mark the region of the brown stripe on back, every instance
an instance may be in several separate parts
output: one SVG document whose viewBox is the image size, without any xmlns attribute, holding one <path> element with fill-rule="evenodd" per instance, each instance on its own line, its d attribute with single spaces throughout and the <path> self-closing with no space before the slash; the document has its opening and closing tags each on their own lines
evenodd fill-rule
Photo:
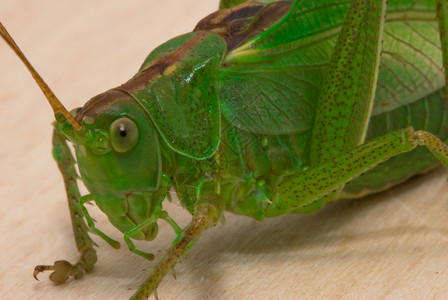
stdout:
<svg viewBox="0 0 448 300">
<path fill-rule="evenodd" d="M 96 116 L 109 111 L 111 106 L 117 101 L 121 99 L 129 97 L 128 95 L 120 91 L 112 90 L 107 91 L 95 96 L 88 101 L 81 109 L 77 111 L 75 118 L 77 122 L 81 123 L 84 117 L 90 117 L 95 118 Z"/>
<path fill-rule="evenodd" d="M 148 65 L 131 79 L 127 82 L 119 87 L 120 89 L 129 90 L 135 90 L 140 88 L 144 86 L 151 81 L 163 75 L 166 69 L 180 61 L 184 55 L 205 37 L 210 33 L 204 32 L 200 32 L 192 38 L 187 42 L 177 49 L 171 52 L 159 59 Z"/>
<path fill-rule="evenodd" d="M 228 9 L 223 9 L 215 12 L 202 19 L 197 25 L 194 31 L 201 30 L 210 30 L 210 25 L 217 26 L 230 22 L 237 19 L 250 18 L 258 14 L 266 5 L 254 3 L 245 3 Z"/>
<path fill-rule="evenodd" d="M 244 44 L 274 25 L 284 17 L 289 11 L 293 2 L 289 0 L 284 0 L 268 4 L 264 4 L 250 1 L 227 9 L 223 9 L 211 14 L 200 21 L 193 31 L 208 30 L 220 35 L 224 38 L 227 44 L 228 52 Z"/>
</svg>

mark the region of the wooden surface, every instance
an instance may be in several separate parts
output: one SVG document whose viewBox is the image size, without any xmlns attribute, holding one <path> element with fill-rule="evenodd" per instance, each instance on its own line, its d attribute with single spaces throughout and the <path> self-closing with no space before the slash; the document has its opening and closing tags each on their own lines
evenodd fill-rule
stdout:
<svg viewBox="0 0 448 300">
<path fill-rule="evenodd" d="M 165 279 L 158 290 L 160 299 L 270 299 L 315 298 L 345 299 L 364 298 L 448 298 L 448 187 L 446 170 L 439 169 L 387 192 L 359 200 L 336 203 L 311 216 L 289 215 L 258 223 L 248 218 L 227 214 L 227 223 L 209 230 L 176 269 L 177 280 L 170 276 Z M 142 270 L 153 265 L 125 249 L 114 250 L 97 237 L 99 259 L 95 271 L 81 280 L 55 287 L 48 279 L 48 274 L 41 274 L 39 283 L 32 278 L 32 270 L 36 264 L 47 264 L 60 259 L 75 261 L 77 257 L 61 177 L 51 157 L 51 110 L 26 70 L 8 47 L 0 40 L 0 118 L 1 122 L 0 161 L 0 299 L 126 299 L 147 274 Z M 217 0 L 137 0 L 129 1 L 107 0 L 84 1 L 74 0 L 54 1 L 0 0 L 0 18 L 38 70 L 68 108 L 80 107 L 92 96 L 124 82 L 134 74 L 149 51 L 169 38 L 191 30 L 197 21 L 217 7 Z M 163 221 L 158 239 L 150 243 L 137 243 L 140 248 L 155 252 L 158 260 L 175 236 Z M 122 242 L 122 235 L 109 224 L 104 216 L 93 208 L 93 214 L 98 221 L 98 227 Z M 190 218 L 179 206 L 168 204 L 167 209 L 179 223 L 186 224 Z"/>
</svg>

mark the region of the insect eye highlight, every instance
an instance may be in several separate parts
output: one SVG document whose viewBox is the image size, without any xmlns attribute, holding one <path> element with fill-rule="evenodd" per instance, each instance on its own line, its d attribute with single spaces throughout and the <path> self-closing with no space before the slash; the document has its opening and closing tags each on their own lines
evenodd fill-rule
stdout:
<svg viewBox="0 0 448 300">
<path fill-rule="evenodd" d="M 137 126 L 134 121 L 126 117 L 122 117 L 112 122 L 110 129 L 111 144 L 115 151 L 122 153 L 126 152 L 132 149 L 136 144 L 138 140 L 139 135 Z"/>
</svg>

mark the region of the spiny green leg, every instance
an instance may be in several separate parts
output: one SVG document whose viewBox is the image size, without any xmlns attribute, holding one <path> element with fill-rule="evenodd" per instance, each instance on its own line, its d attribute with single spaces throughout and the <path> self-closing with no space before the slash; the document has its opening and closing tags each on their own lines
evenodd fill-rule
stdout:
<svg viewBox="0 0 448 300">
<path fill-rule="evenodd" d="M 183 231 L 180 237 L 178 237 L 162 259 L 155 267 L 151 274 L 139 287 L 135 294 L 130 298 L 134 300 L 141 300 L 146 299 L 152 294 L 156 292 L 156 289 L 162 280 L 168 273 L 172 271 L 174 267 L 181 257 L 186 254 L 195 243 L 203 231 L 216 224 L 222 212 L 222 208 L 220 204 L 221 198 L 217 195 L 210 195 L 206 198 L 208 202 L 202 202 L 198 207 L 197 211 L 194 215 L 192 220 L 188 226 Z"/>
<path fill-rule="evenodd" d="M 120 249 L 120 244 L 118 241 L 114 240 L 98 229 L 97 229 L 93 220 L 84 205 L 85 203 L 93 200 L 92 196 L 90 195 L 86 195 L 82 197 L 81 197 L 80 201 L 82 212 L 85 218 L 90 229 L 104 240 L 111 246 L 116 249 Z"/>
<path fill-rule="evenodd" d="M 375 94 L 380 58 L 382 35 L 384 25 L 386 6 L 386 0 L 374 0 L 366 1 L 352 0 L 330 61 L 328 73 L 322 87 L 318 102 L 312 135 L 311 143 L 310 166 L 315 167 L 319 166 L 328 160 L 350 151 L 363 142 L 369 121 Z M 330 194 L 326 194 L 328 199 L 334 199 L 343 188 L 342 184 Z"/>
<path fill-rule="evenodd" d="M 396 131 L 359 146 L 352 151 L 348 152 L 328 161 L 317 167 L 308 170 L 297 175 L 292 175 L 284 180 L 279 186 L 278 191 L 280 195 L 279 199 L 275 201 L 269 209 L 273 210 L 286 207 L 289 211 L 293 211 L 302 207 L 308 205 L 340 188 L 352 179 L 357 177 L 381 163 L 401 153 L 410 151 L 419 145 L 427 147 L 442 164 L 448 167 L 448 146 L 435 136 L 425 131 L 414 131 L 412 127 L 405 129 Z"/>
<path fill-rule="evenodd" d="M 72 264 L 67 261 L 57 261 L 52 265 L 39 265 L 35 267 L 33 276 L 37 279 L 37 275 L 41 272 L 50 270 L 54 271 L 50 276 L 50 280 L 56 284 L 60 284 L 64 282 L 72 275 L 75 279 L 81 278 L 86 272 L 92 271 L 97 260 L 96 251 L 93 247 L 94 243 L 88 234 L 88 228 L 84 221 L 80 203 L 80 195 L 77 184 L 77 175 L 75 167 L 75 161 L 66 142 L 66 138 L 55 129 L 53 135 L 53 155 L 63 176 L 69 207 L 76 244 L 81 256 L 76 264 Z"/>
<path fill-rule="evenodd" d="M 380 59 L 382 35 L 384 24 L 386 5 L 386 0 L 372 0 L 366 1 L 352 0 L 330 61 L 328 73 L 321 89 L 315 116 L 311 142 L 310 163 L 311 167 L 317 166 L 329 159 L 350 151 L 364 142 L 365 133 L 369 122 L 377 83 L 377 77 Z"/>
</svg>

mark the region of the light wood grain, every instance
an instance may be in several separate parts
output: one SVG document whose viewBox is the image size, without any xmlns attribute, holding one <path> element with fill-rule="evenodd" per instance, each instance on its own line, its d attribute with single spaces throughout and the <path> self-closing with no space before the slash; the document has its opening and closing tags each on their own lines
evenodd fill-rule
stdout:
<svg viewBox="0 0 448 300">
<path fill-rule="evenodd" d="M 177 280 L 170 276 L 163 281 L 157 292 L 161 299 L 262 299 L 325 298 L 335 299 L 376 298 L 448 298 L 448 190 L 446 170 L 439 169 L 429 174 L 415 179 L 390 191 L 355 201 L 345 201 L 331 205 L 311 216 L 288 215 L 258 223 L 246 217 L 226 214 L 227 222 L 208 231 L 188 255 L 176 268 Z M 141 270 L 153 265 L 125 249 L 114 250 L 97 237 L 99 261 L 94 272 L 83 279 L 55 287 L 43 273 L 39 283 L 32 278 L 33 266 L 61 259 L 76 261 L 77 257 L 61 177 L 51 157 L 51 110 L 26 70 L 8 47 L 0 40 L 0 137 L 0 285 L 1 299 L 127 299 L 133 292 L 127 289 L 138 285 L 148 273 Z M 217 7 L 217 0 L 136 0 L 130 1 L 108 0 L 85 1 L 73 0 L 42 0 L 38 1 L 2 0 L 0 4 L 0 18 L 36 67 L 68 108 L 81 106 L 92 96 L 124 82 L 134 74 L 149 51 L 169 38 L 191 30 L 197 21 Z M 138 243 L 139 247 L 151 252 L 166 249 L 174 237 L 173 232 L 162 223 L 158 239 L 150 243 Z M 92 208 L 99 227 L 116 239 L 122 240 L 122 235 L 110 225 L 104 215 Z M 188 223 L 189 215 L 176 205 L 167 204 L 168 211 L 182 224 Z M 157 252 L 156 259 L 163 253 Z"/>
</svg>

